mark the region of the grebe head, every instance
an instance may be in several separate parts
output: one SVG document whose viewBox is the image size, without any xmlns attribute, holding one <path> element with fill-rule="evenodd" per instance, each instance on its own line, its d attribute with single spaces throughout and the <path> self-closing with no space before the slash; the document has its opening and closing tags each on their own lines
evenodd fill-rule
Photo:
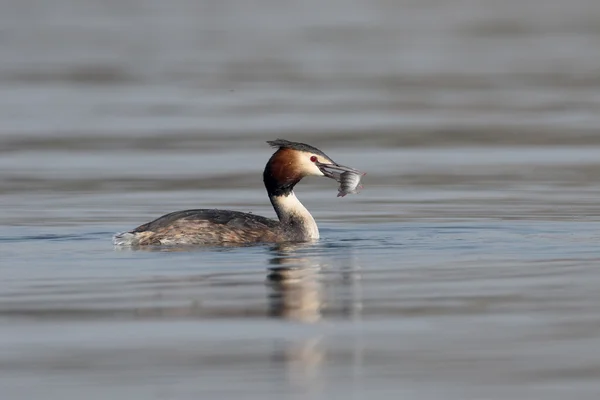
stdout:
<svg viewBox="0 0 600 400">
<path fill-rule="evenodd" d="M 266 142 L 270 145 L 278 149 L 269 160 L 265 168 L 263 176 L 266 187 L 270 194 L 275 196 L 288 195 L 292 191 L 294 186 L 304 177 L 309 176 L 318 176 L 336 179 L 341 172 L 350 171 L 358 172 L 356 170 L 336 163 L 322 151 L 312 146 L 302 143 L 289 141 L 281 139 Z"/>
</svg>

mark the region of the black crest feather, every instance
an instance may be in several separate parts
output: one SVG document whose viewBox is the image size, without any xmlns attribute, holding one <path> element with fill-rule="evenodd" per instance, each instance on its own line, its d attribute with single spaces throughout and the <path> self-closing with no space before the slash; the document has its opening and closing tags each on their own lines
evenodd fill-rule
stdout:
<svg viewBox="0 0 600 400">
<path fill-rule="evenodd" d="M 317 154 L 322 156 L 328 159 L 330 159 L 325 153 L 318 149 L 310 145 L 298 142 L 294 142 L 282 139 L 275 139 L 277 140 L 267 141 L 267 142 L 271 147 L 278 148 L 286 148 L 301 151 Z"/>
</svg>

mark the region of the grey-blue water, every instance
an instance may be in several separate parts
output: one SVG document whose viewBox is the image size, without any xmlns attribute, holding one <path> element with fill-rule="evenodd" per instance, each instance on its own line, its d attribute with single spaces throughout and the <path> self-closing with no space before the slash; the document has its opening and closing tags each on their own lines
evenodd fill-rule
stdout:
<svg viewBox="0 0 600 400">
<path fill-rule="evenodd" d="M 3 2 L 0 23 L 0 399 L 338 399 L 597 399 L 600 394 L 600 205 L 600 3 L 594 0 L 383 1 L 190 1 L 18 0 Z M 316 244 L 233 248 L 114 249 L 110 237 L 168 212 L 192 208 L 227 208 L 275 217 L 262 186 L 261 172 L 272 151 L 264 141 L 279 138 L 308 142 L 341 163 L 367 172 L 362 193 L 336 199 L 337 183 L 322 178 L 305 179 L 295 191 L 319 224 L 322 238 Z"/>
</svg>

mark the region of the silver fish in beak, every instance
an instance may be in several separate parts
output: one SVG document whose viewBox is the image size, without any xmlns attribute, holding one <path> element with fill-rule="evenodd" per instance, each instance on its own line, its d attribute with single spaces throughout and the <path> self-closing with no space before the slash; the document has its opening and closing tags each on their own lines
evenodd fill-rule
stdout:
<svg viewBox="0 0 600 400">
<path fill-rule="evenodd" d="M 339 183 L 340 181 L 340 185 L 338 189 L 338 193 L 337 197 L 343 197 L 347 194 L 354 194 L 358 193 L 358 189 L 362 189 L 364 187 L 360 183 L 362 177 L 367 173 L 357 173 L 349 171 L 341 173 Z"/>
<path fill-rule="evenodd" d="M 338 190 L 338 197 L 343 197 L 347 194 L 357 194 L 359 189 L 363 188 L 360 183 L 362 177 L 367 174 L 355 169 L 334 163 L 330 164 L 316 163 L 321 172 L 327 177 L 335 180 L 340 183 Z"/>
</svg>

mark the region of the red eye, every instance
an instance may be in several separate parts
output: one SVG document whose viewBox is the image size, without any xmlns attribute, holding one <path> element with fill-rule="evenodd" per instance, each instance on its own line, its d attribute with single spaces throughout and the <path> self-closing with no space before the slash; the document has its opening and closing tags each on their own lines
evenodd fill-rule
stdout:
<svg viewBox="0 0 600 400">
<path fill-rule="evenodd" d="M 317 162 L 317 157 L 313 155 L 313 156 L 310 157 L 311 162 Z"/>
</svg>

